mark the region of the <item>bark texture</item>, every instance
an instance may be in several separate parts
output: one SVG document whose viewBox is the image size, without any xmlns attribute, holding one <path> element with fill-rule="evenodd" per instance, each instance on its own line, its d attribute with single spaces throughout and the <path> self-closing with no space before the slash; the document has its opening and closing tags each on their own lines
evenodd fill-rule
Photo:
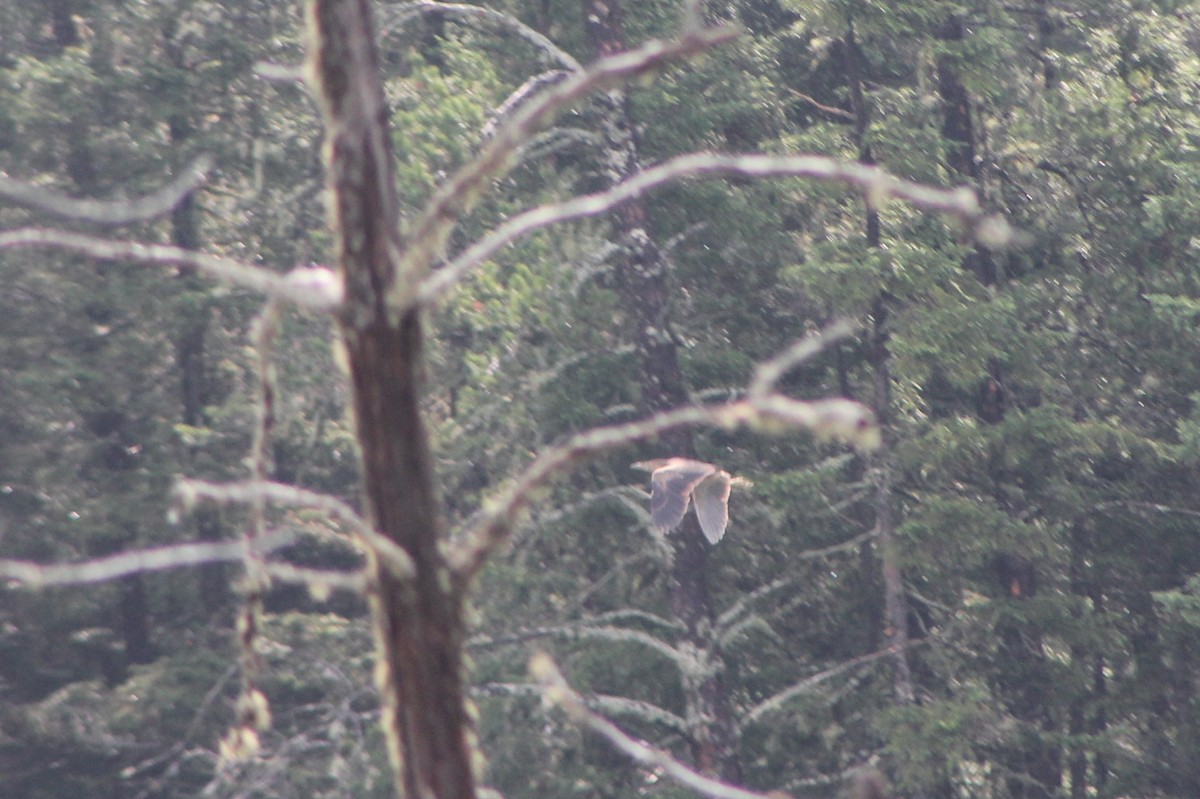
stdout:
<svg viewBox="0 0 1200 799">
<path fill-rule="evenodd" d="M 411 799 L 472 799 L 476 793 L 471 754 L 473 736 L 465 704 L 462 655 L 463 625 L 460 588 L 438 546 L 440 521 L 428 435 L 418 405 L 423 352 L 419 309 L 388 304 L 400 279 L 399 207 L 394 185 L 393 159 L 373 25 L 367 0 L 313 0 L 309 7 L 311 72 L 325 115 L 328 178 L 333 229 L 347 294 L 340 324 L 350 365 L 367 515 L 376 530 L 403 550 L 411 561 L 412 571 L 396 568 L 394 558 L 371 557 L 371 600 L 378 652 L 377 667 L 384 730 L 400 793 Z"/>
</svg>

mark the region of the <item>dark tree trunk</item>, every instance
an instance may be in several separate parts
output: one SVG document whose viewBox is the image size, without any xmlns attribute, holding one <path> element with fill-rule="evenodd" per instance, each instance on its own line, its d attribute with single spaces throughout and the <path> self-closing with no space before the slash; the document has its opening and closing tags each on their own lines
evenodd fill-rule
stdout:
<svg viewBox="0 0 1200 799">
<path fill-rule="evenodd" d="M 154 659 L 155 653 L 151 642 L 148 606 L 143 576 L 135 573 L 123 579 L 120 584 L 122 632 L 125 648 L 126 658 L 129 663 L 140 664 L 149 663 Z"/>
<path fill-rule="evenodd" d="M 694 515 L 688 515 L 680 528 L 668 537 L 673 553 L 670 577 L 670 603 L 674 614 L 683 623 L 688 644 L 706 655 L 709 668 L 702 674 L 683 676 L 687 718 L 702 720 L 690 730 L 692 756 L 698 769 L 736 783 L 741 777 L 734 722 L 722 676 L 723 661 L 719 645 L 711 636 L 714 614 L 706 570 L 708 547 Z M 654 412 L 685 405 L 689 401 L 680 366 L 677 346 L 670 334 L 668 263 L 648 230 L 647 210 L 640 197 L 623 204 L 615 210 L 615 234 L 623 249 L 623 260 L 618 271 L 620 290 L 630 318 L 639 357 L 640 401 L 643 411 Z M 624 90 L 613 90 L 600 96 L 605 138 L 603 189 L 636 173 L 639 164 L 638 145 Z M 582 0 L 582 10 L 596 55 L 613 56 L 625 50 L 619 3 L 612 0 Z M 671 456 L 696 457 L 691 432 L 680 430 L 662 436 L 662 444 Z"/>
<path fill-rule="evenodd" d="M 328 183 L 338 263 L 345 281 L 346 297 L 340 320 L 349 360 L 356 423 L 362 458 L 364 502 L 369 520 L 378 533 L 398 546 L 411 559 L 411 575 L 374 549 L 369 553 L 370 597 L 375 633 L 383 731 L 401 795 L 414 799 L 473 799 L 476 791 L 471 756 L 474 734 L 468 719 L 464 689 L 462 588 L 439 549 L 440 522 L 428 435 L 419 408 L 420 377 L 424 358 L 419 309 L 396 302 L 399 284 L 414 278 L 400 270 L 404 244 L 398 234 L 399 206 L 375 32 L 367 0 L 315 0 L 309 6 L 311 66 L 326 122 Z"/>
<path fill-rule="evenodd" d="M 937 60 L 938 89 L 942 104 L 943 121 L 942 135 L 945 140 L 947 167 L 959 177 L 977 185 L 980 177 L 970 96 L 960 78 L 955 57 L 951 54 L 942 53 Z M 989 252 L 976 246 L 965 258 L 964 265 L 985 285 L 994 285 L 997 281 L 996 263 Z M 965 38 L 965 30 L 962 20 L 955 15 L 943 23 L 938 33 L 939 39 L 948 44 L 961 43 Z"/>
<path fill-rule="evenodd" d="M 887 645 L 896 651 L 893 661 L 893 693 L 900 705 L 913 703 L 915 695 L 908 653 L 908 609 L 899 562 L 895 532 L 891 468 L 886 434 L 890 416 L 890 363 L 887 298 L 884 291 L 876 298 L 873 309 L 869 357 L 874 373 L 874 383 L 871 404 L 884 436 L 884 446 L 874 455 L 876 524 L 884 595 L 884 620 L 883 631 Z M 867 136 L 870 117 L 863 90 L 863 57 L 851 27 L 847 33 L 842 50 L 851 91 L 854 137 L 860 162 L 870 164 L 875 162 Z M 881 227 L 878 213 L 874 207 L 866 204 L 864 212 L 864 231 L 868 248 L 877 249 L 881 246 Z"/>
<path fill-rule="evenodd" d="M 209 318 L 207 302 L 196 303 L 188 301 L 175 340 L 175 359 L 180 382 L 181 420 L 186 426 L 201 427 L 208 425 L 206 409 L 214 399 L 211 379 L 206 368 L 206 349 Z M 210 617 L 225 613 L 231 604 L 229 569 L 226 564 L 212 563 L 199 567 L 198 574 L 201 605 Z M 189 194 L 176 206 L 170 217 L 172 242 L 177 246 L 190 250 L 200 250 L 201 242 L 198 223 L 198 207 L 194 194 Z M 215 541 L 224 537 L 219 512 L 215 507 L 200 507 L 193 515 L 198 540 Z M 168 131 L 172 141 L 181 151 L 185 151 L 194 129 L 186 115 L 181 112 L 168 119 Z M 192 267 L 184 266 L 177 273 L 186 293 L 208 291 Z M 185 69 L 180 50 L 174 46 L 166 48 L 176 70 Z"/>
</svg>

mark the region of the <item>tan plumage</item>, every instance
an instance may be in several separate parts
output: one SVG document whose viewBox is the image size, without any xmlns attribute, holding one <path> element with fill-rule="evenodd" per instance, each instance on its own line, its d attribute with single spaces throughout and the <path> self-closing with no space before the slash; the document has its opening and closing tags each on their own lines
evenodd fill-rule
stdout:
<svg viewBox="0 0 1200 799">
<path fill-rule="evenodd" d="M 703 533 L 710 543 L 715 544 L 723 537 L 728 521 L 728 501 L 733 484 L 749 484 L 746 480 L 734 477 L 712 464 L 684 458 L 667 458 L 635 463 L 633 467 L 651 472 L 651 522 L 660 533 L 666 533 L 680 524 L 690 504 L 694 507 Z"/>
</svg>

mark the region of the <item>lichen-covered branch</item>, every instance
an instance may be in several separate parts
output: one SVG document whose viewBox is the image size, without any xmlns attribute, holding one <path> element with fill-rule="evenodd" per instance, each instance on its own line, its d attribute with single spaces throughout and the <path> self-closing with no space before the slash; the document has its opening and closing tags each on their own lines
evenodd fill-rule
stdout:
<svg viewBox="0 0 1200 799">
<path fill-rule="evenodd" d="M 450 234 L 463 214 L 471 208 L 493 181 L 504 174 L 527 139 L 557 114 L 579 99 L 593 92 L 626 82 L 669 61 L 684 58 L 730 40 L 738 34 L 735 28 L 722 27 L 687 31 L 670 41 L 651 41 L 636 49 L 603 59 L 540 94 L 500 126 L 493 137 L 473 160 L 464 166 L 438 190 L 407 236 L 402 273 L 405 279 L 390 304 L 399 309 L 406 308 L 419 298 L 420 284 L 442 252 Z"/>
<path fill-rule="evenodd" d="M 22 228 L 0 233 L 0 249 L 24 247 L 54 249 L 75 253 L 99 260 L 118 260 L 164 266 L 188 267 L 215 280 L 253 290 L 270 297 L 289 301 L 300 306 L 328 312 L 341 304 L 342 292 L 340 279 L 330 270 L 318 267 L 311 268 L 303 267 L 281 274 L 234 260 L 174 246 L 135 241 L 116 241 L 94 236 L 50 228 Z"/>
<path fill-rule="evenodd" d="M 488 555 L 505 540 L 536 489 L 567 473 L 569 468 L 581 460 L 689 425 L 706 425 L 729 428 L 747 425 L 768 432 L 805 429 L 822 438 L 838 438 L 868 451 L 878 446 L 879 434 L 871 413 L 861 404 L 843 399 L 800 401 L 769 391 L 772 383 L 786 372 L 772 364 L 765 378 L 758 372 L 750 384 L 757 388 L 754 396 L 722 404 L 680 408 L 655 414 L 643 420 L 594 428 L 571 436 L 561 443 L 542 452 L 504 492 L 488 504 L 465 542 L 453 555 L 452 566 L 467 580 L 481 568 Z M 792 347 L 781 356 L 791 367 L 800 362 Z M 803 349 L 810 358 L 823 348 L 817 344 L 804 344 Z M 827 344 L 828 340 L 824 335 L 811 338 Z"/>
<path fill-rule="evenodd" d="M 136 199 L 108 201 L 71 197 L 0 174 L 0 199 L 7 200 L 19 205 L 43 211 L 65 219 L 94 224 L 116 226 L 151 220 L 168 214 L 190 193 L 203 183 L 212 167 L 212 158 L 201 156 L 184 168 L 174 180 L 150 194 Z"/>
<path fill-rule="evenodd" d="M 684 179 L 730 177 L 734 176 L 766 178 L 799 177 L 846 185 L 861 191 L 874 207 L 891 198 L 906 201 L 919 208 L 944 213 L 958 219 L 985 244 L 997 247 L 1008 242 L 1013 235 L 1005 220 L 982 211 L 974 192 L 967 188 L 941 189 L 893 177 L 878 167 L 816 155 L 728 155 L 712 153 L 693 153 L 676 157 L 643 171 L 605 191 L 539 207 L 517 215 L 471 246 L 427 278 L 419 289 L 420 302 L 433 302 L 470 271 L 512 242 L 541 228 L 570 220 L 598 215 L 668 183 Z"/>
</svg>

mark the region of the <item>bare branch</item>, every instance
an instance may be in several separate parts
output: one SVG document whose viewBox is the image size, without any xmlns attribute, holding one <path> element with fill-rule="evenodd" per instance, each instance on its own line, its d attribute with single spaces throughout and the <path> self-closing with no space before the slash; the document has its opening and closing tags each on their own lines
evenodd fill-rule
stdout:
<svg viewBox="0 0 1200 799">
<path fill-rule="evenodd" d="M 922 209 L 945 213 L 962 221 L 978 239 L 991 246 L 1003 244 L 1011 238 L 1011 230 L 1002 218 L 986 215 L 981 209 L 974 192 L 970 188 L 940 189 L 896 178 L 877 167 L 823 156 L 729 155 L 710 153 L 693 153 L 674 158 L 639 173 L 605 191 L 539 207 L 513 217 L 427 278 L 419 290 L 418 299 L 422 302 L 434 302 L 469 271 L 512 242 L 534 231 L 557 223 L 604 213 L 632 198 L 640 196 L 669 182 L 687 178 L 748 177 L 801 177 L 846 184 L 862 191 L 871 205 L 879 206 L 889 197 L 904 200 Z M 572 86 L 578 80 L 572 79 L 562 86 Z"/>
<path fill-rule="evenodd" d="M 404 251 L 399 292 L 392 304 L 405 309 L 416 299 L 429 268 L 439 256 L 459 218 L 473 205 L 484 190 L 507 170 L 524 142 L 553 117 L 578 99 L 592 92 L 622 83 L 671 61 L 689 56 L 730 40 L 738 34 L 732 26 L 690 31 L 671 41 L 651 41 L 638 48 L 603 59 L 542 93 L 518 111 L 509 122 L 500 127 L 474 160 L 464 166 L 437 191 L 413 227 Z"/>
<path fill-rule="evenodd" d="M 695 671 L 701 667 L 694 657 L 647 633 L 626 628 L 607 626 L 597 626 L 582 624 L 527 629 L 515 633 L 485 638 L 473 638 L 468 641 L 468 646 L 479 648 L 498 646 L 551 637 L 564 640 L 603 640 L 613 642 L 638 644 L 653 650 L 671 661 L 682 671 L 688 672 Z"/>
<path fill-rule="evenodd" d="M 263 567 L 272 578 L 287 582 L 304 584 L 309 587 L 316 597 L 320 597 L 334 589 L 346 590 L 361 594 L 367 589 L 367 580 L 361 572 L 313 569 L 296 566 L 290 563 L 266 562 Z"/>
<path fill-rule="evenodd" d="M 217 484 L 194 480 L 180 480 L 175 489 L 176 498 L 183 510 L 187 510 L 201 498 L 225 504 L 250 504 L 262 500 L 286 507 L 303 507 L 321 511 L 347 525 L 364 546 L 370 547 L 397 577 L 411 576 L 415 571 L 411 559 L 399 546 L 376 531 L 348 505 L 332 496 L 284 484 L 267 481 L 248 481 L 226 484 Z"/>
<path fill-rule="evenodd" d="M 740 721 L 739 726 L 743 728 L 758 721 L 765 715 L 780 710 L 785 703 L 798 696 L 810 693 L 821 683 L 861 666 L 896 654 L 896 648 L 891 647 L 854 658 L 812 675 L 767 698 L 750 709 Z"/>
<path fill-rule="evenodd" d="M 209 156 L 201 156 L 186 167 L 174 180 L 151 194 L 136 199 L 107 201 L 73 198 L 0 174 L 0 199 L 8 200 L 20 205 L 37 209 L 68 219 L 95 224 L 116 226 L 151 220 L 169 213 L 190 193 L 203 183 L 213 164 Z"/>
<path fill-rule="evenodd" d="M 771 432 L 801 428 L 823 438 L 839 438 L 863 449 L 872 450 L 880 445 L 880 434 L 871 412 L 860 404 L 846 399 L 802 401 L 767 392 L 772 378 L 757 373 L 752 382 L 759 394 L 720 405 L 686 407 L 660 413 L 639 421 L 599 427 L 570 436 L 563 442 L 541 453 L 507 489 L 487 506 L 462 546 L 457 548 L 451 556 L 453 566 L 459 574 L 469 578 L 476 573 L 491 552 L 507 538 L 534 490 L 565 474 L 571 465 L 588 457 L 693 424 L 732 428 L 742 425 L 750 425 Z M 768 364 L 787 362 L 789 368 L 799 361 L 794 347 Z M 822 349 L 818 344 L 804 348 L 809 357 Z M 783 371 L 771 366 L 778 377 Z M 825 342 L 825 337 L 817 335 L 818 342 Z"/>
<path fill-rule="evenodd" d="M 241 561 L 252 555 L 260 555 L 290 545 L 298 538 L 293 531 L 280 531 L 264 535 L 252 545 L 244 540 L 185 543 L 126 552 L 71 564 L 44 564 L 15 560 L 0 560 L 0 578 L 31 587 L 89 584 L 117 579 L 133 574 L 173 569 L 218 562 Z"/>
<path fill-rule="evenodd" d="M 22 228 L 0 233 L 0 249 L 23 247 L 56 249 L 75 253 L 100 260 L 121 260 L 157 265 L 187 266 L 220 282 L 236 285 L 319 311 L 329 311 L 340 305 L 342 298 L 341 279 L 330 270 L 322 268 L 298 268 L 284 275 L 234 260 L 172 246 L 133 241 L 117 241 L 62 230 L 41 228 Z"/>
<path fill-rule="evenodd" d="M 631 737 L 610 721 L 589 709 L 585 700 L 569 686 L 550 657 L 544 653 L 539 653 L 530 660 L 530 670 L 534 677 L 542 686 L 545 699 L 561 707 L 576 721 L 584 724 L 605 738 L 616 748 L 644 767 L 659 770 L 681 785 L 711 799 L 775 799 L 775 794 L 763 794 L 726 784 L 702 775 L 682 764 L 667 753 L 655 749 Z"/>
<path fill-rule="evenodd" d="M 466 17 L 478 17 L 509 29 L 572 71 L 582 70 L 581 64 L 567 52 L 556 45 L 548 38 L 511 15 L 484 7 L 464 4 L 435 2 L 431 0 L 419 0 L 393 7 L 384 12 L 390 14 L 390 19 L 381 28 L 382 35 L 387 36 L 396 28 L 402 27 L 407 21 L 421 14 L 434 13 Z"/>
<path fill-rule="evenodd" d="M 719 616 L 714 625 L 715 634 L 718 640 L 723 640 L 753 605 L 802 580 L 804 576 L 796 575 L 789 575 L 766 584 L 743 597 Z M 872 530 L 841 543 L 815 549 L 811 549 L 788 557 L 789 562 L 822 558 L 856 548 L 877 535 L 876 531 Z"/>
<path fill-rule="evenodd" d="M 189 510 L 198 500 L 205 499 L 222 504 L 249 504 L 261 498 L 282 507 L 298 507 L 319 510 L 350 527 L 358 534 L 369 532 L 370 528 L 366 521 L 348 505 L 332 496 L 281 483 L 266 481 L 257 482 L 251 481 L 223 484 L 183 478 L 175 487 L 175 497 L 182 510 Z"/>
<path fill-rule="evenodd" d="M 854 114 L 844 109 L 821 103 L 814 98 L 797 90 L 789 88 L 789 92 L 812 105 L 820 111 L 845 119 L 854 120 Z"/>
<path fill-rule="evenodd" d="M 631 717 L 643 722 L 660 726 L 684 736 L 689 734 L 686 719 L 648 702 L 610 695 L 591 695 L 583 700 L 588 707 L 601 713 Z M 475 687 L 473 693 L 486 696 L 495 696 L 542 697 L 543 689 L 538 685 L 527 683 L 496 683 L 492 682 Z"/>
<path fill-rule="evenodd" d="M 811 335 L 799 340 L 777 355 L 757 365 L 747 393 L 753 397 L 762 397 L 767 395 L 790 370 L 810 360 L 830 346 L 852 335 L 857 326 L 847 320 L 838 320 L 824 329 L 817 335 Z"/>
</svg>

